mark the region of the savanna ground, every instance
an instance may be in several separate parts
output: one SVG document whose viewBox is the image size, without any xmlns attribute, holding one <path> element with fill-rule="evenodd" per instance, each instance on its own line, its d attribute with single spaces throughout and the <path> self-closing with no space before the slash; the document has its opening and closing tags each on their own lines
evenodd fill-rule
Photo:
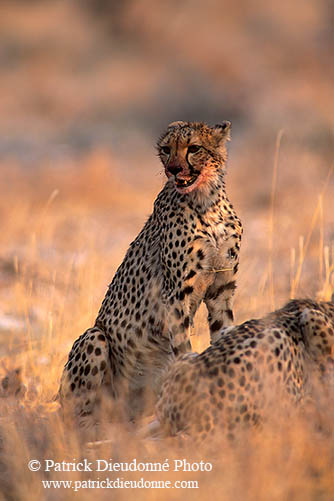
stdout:
<svg viewBox="0 0 334 501">
<path fill-rule="evenodd" d="M 171 0 L 160 4 L 147 0 L 129 0 L 122 3 L 87 0 L 83 2 L 3 2 L 0 7 L 1 46 L 0 51 L 1 91 L 0 142 L 0 329 L 1 377 L 18 367 L 27 391 L 21 398 L 8 398 L 2 388 L 0 419 L 1 438 L 0 467 L 1 496 L 6 499 L 82 499 L 114 497 L 118 499 L 203 499 L 215 496 L 222 500 L 334 500 L 333 390 L 319 400 L 317 427 L 312 417 L 300 416 L 266 425 L 263 430 L 247 432 L 237 444 L 221 443 L 214 452 L 200 451 L 168 441 L 151 441 L 137 438 L 124 426 L 110 428 L 111 443 L 91 447 L 64 427 L 53 399 L 67 354 L 75 338 L 93 323 L 106 289 L 129 244 L 141 228 L 165 179 L 153 147 L 155 139 L 171 120 L 195 119 L 214 123 L 231 118 L 233 126 L 227 182 L 228 193 L 245 227 L 235 308 L 237 323 L 265 313 L 294 296 L 329 300 L 334 288 L 334 180 L 330 123 L 333 105 L 330 72 L 330 4 L 325 1 L 267 2 L 263 0 L 239 2 L 233 6 L 226 2 L 187 2 L 180 8 Z M 180 458 L 211 461 L 212 472 L 126 473 L 116 475 L 126 480 L 139 479 L 199 480 L 199 489 L 146 490 L 64 489 L 43 489 L 40 479 L 77 480 L 115 478 L 116 473 L 45 473 L 28 471 L 29 459 L 68 461 L 74 458 L 150 461 Z M 204 309 L 199 310 L 193 341 L 194 350 L 203 350 L 209 342 Z"/>
</svg>

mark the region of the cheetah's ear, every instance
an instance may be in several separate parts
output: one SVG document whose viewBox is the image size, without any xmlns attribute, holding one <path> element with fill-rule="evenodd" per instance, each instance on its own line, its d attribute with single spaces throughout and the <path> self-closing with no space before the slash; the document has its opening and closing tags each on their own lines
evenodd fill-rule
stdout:
<svg viewBox="0 0 334 501">
<path fill-rule="evenodd" d="M 223 141 L 224 142 L 231 139 L 230 138 L 231 122 L 229 121 L 225 121 L 220 124 L 216 124 L 213 128 L 212 127 L 214 136 L 219 140 L 219 142 Z"/>
<path fill-rule="evenodd" d="M 170 128 L 177 127 L 181 127 L 187 125 L 187 122 L 181 121 L 175 121 L 173 122 L 168 125 L 168 129 Z"/>
</svg>

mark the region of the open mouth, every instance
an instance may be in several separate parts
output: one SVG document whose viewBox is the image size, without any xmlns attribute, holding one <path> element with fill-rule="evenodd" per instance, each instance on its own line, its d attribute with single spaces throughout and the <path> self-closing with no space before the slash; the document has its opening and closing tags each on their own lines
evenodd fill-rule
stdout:
<svg viewBox="0 0 334 501">
<path fill-rule="evenodd" d="M 177 188 L 182 189 L 188 188 L 192 186 L 198 178 L 198 175 L 193 175 L 192 177 L 188 179 L 180 178 L 175 177 L 175 184 Z"/>
</svg>

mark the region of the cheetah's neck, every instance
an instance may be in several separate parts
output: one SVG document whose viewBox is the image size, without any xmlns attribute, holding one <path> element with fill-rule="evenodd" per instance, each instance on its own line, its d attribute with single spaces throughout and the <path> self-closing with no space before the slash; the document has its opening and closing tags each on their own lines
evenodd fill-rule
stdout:
<svg viewBox="0 0 334 501">
<path fill-rule="evenodd" d="M 229 202 L 226 194 L 225 185 L 224 173 L 222 172 L 217 176 L 216 180 L 208 183 L 203 187 L 199 190 L 192 192 L 187 196 L 189 205 L 192 205 L 196 212 L 203 215 L 209 211 L 214 210 L 215 206 L 218 206 L 225 202 Z"/>
</svg>

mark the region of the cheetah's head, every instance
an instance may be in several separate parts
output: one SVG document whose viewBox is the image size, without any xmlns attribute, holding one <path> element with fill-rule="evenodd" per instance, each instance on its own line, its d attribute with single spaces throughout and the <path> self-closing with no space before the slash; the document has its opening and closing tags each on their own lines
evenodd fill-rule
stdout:
<svg viewBox="0 0 334 501">
<path fill-rule="evenodd" d="M 176 190 L 182 194 L 186 194 L 196 191 L 206 192 L 210 187 L 215 185 L 218 179 L 223 173 L 227 154 L 226 149 L 226 141 L 230 139 L 230 131 L 231 123 L 226 121 L 221 124 L 210 127 L 202 122 L 184 122 L 180 121 L 171 123 L 166 131 L 159 140 L 157 146 L 159 156 L 164 166 L 167 177 L 173 179 Z"/>
</svg>

